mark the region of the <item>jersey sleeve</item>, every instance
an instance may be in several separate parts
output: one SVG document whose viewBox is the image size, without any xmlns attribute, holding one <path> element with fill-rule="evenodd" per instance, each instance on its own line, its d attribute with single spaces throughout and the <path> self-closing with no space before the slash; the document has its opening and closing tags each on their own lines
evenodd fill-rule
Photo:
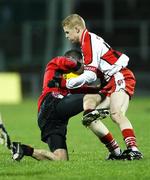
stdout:
<svg viewBox="0 0 150 180">
<path fill-rule="evenodd" d="M 95 72 L 91 71 L 89 71 L 85 70 L 84 73 L 79 76 L 75 78 L 68 79 L 66 82 L 66 87 L 69 89 L 73 89 L 78 88 L 82 86 L 87 83 L 90 83 L 96 80 L 97 76 Z"/>
<path fill-rule="evenodd" d="M 127 55 L 123 54 L 122 54 L 115 63 L 115 64 L 123 67 L 123 68 L 127 67 L 129 61 L 129 57 Z"/>
</svg>

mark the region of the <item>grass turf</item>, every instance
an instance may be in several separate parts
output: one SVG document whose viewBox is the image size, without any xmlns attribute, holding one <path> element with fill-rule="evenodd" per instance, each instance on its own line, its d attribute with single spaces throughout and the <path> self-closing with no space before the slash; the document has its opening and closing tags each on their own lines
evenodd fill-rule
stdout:
<svg viewBox="0 0 150 180">
<path fill-rule="evenodd" d="M 140 149 L 144 155 L 144 159 L 139 161 L 106 161 L 105 158 L 108 154 L 106 149 L 90 131 L 90 130 L 83 127 L 80 121 L 81 119 L 81 114 L 71 118 L 68 127 L 67 141 L 70 160 L 66 162 L 37 161 L 26 156 L 21 162 L 13 162 L 9 151 L 4 146 L 0 145 L 0 180 L 24 180 L 53 179 L 70 180 L 82 179 L 86 180 L 93 179 L 100 179 L 104 180 L 119 179 L 123 180 L 130 179 L 146 180 L 150 179 L 150 139 L 149 141 L 150 119 L 150 97 L 144 98 L 135 97 L 131 102 L 129 108 L 127 115 L 134 126 L 138 144 Z M 37 126 L 36 114 L 37 114 L 36 100 L 26 100 L 19 105 L 1 105 L 0 108 L 6 127 L 13 141 L 20 141 L 38 148 L 48 149 L 47 145 L 40 141 L 40 132 Z M 122 149 L 126 149 L 120 132 L 117 126 L 108 118 L 103 121 L 109 128 L 120 145 Z"/>
</svg>

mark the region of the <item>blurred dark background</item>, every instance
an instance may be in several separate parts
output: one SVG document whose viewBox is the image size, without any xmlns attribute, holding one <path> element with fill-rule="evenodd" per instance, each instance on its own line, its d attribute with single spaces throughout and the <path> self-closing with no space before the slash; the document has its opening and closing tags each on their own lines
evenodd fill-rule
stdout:
<svg viewBox="0 0 150 180">
<path fill-rule="evenodd" d="M 129 67 L 132 69 L 135 74 L 137 79 L 136 94 L 139 95 L 150 95 L 149 91 L 150 89 L 150 0 L 0 0 L 0 72 L 18 72 L 21 76 L 23 97 L 30 96 L 35 97 L 40 94 L 42 86 L 42 81 L 45 64 L 52 58 L 63 54 L 67 50 L 71 48 L 71 44 L 65 39 L 61 25 L 62 20 L 71 13 L 79 13 L 85 20 L 89 30 L 103 37 L 112 47 L 125 53 L 130 57 Z"/>
</svg>

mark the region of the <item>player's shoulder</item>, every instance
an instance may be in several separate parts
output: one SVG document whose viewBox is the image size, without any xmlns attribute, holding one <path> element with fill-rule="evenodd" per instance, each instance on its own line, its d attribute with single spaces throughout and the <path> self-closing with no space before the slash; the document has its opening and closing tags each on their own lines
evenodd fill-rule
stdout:
<svg viewBox="0 0 150 180">
<path fill-rule="evenodd" d="M 57 65 L 61 63 L 61 62 L 65 60 L 65 57 L 61 56 L 56 56 L 58 57 L 55 57 L 49 60 L 49 61 L 46 66 L 48 67 L 51 66 Z"/>
<path fill-rule="evenodd" d="M 91 36 L 91 38 L 92 38 L 99 41 L 104 42 L 104 39 L 99 35 L 92 32 L 89 32 Z"/>
<path fill-rule="evenodd" d="M 57 63 L 55 64 L 64 62 L 68 61 L 72 61 L 70 59 L 64 56 L 56 56 L 58 57 L 54 57 L 54 58 L 50 60 L 50 63 Z"/>
</svg>

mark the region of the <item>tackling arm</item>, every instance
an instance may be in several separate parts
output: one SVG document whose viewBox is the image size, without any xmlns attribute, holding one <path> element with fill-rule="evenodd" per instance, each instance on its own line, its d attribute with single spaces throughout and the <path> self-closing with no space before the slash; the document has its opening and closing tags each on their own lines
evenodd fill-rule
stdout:
<svg viewBox="0 0 150 180">
<path fill-rule="evenodd" d="M 114 64 L 112 69 L 108 72 L 108 76 L 112 76 L 113 75 L 117 72 L 118 72 L 123 68 L 124 68 L 128 65 L 129 57 L 124 54 L 122 54 Z"/>
<path fill-rule="evenodd" d="M 75 78 L 68 79 L 66 82 L 66 87 L 69 89 L 73 89 L 78 88 L 82 86 L 87 83 L 89 83 L 87 84 L 91 83 L 97 79 L 97 76 L 95 72 L 89 71 L 84 71 L 84 73 L 79 76 Z"/>
</svg>

